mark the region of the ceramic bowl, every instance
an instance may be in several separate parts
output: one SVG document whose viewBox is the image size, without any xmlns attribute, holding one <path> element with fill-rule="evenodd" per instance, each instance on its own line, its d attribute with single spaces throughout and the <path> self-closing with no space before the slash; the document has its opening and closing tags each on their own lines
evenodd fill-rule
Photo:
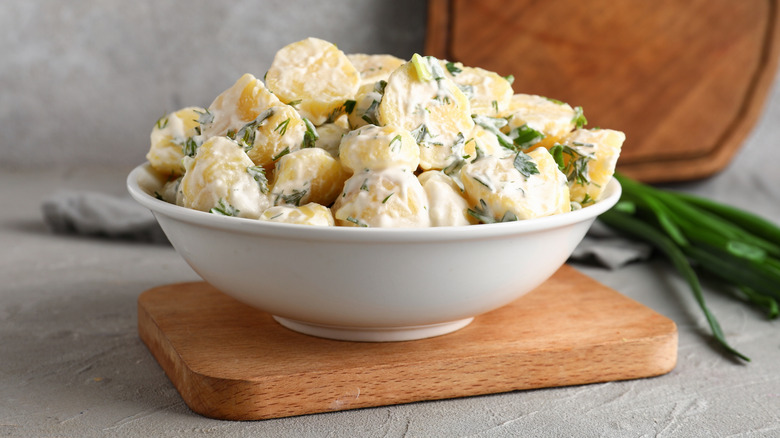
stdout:
<svg viewBox="0 0 780 438">
<path fill-rule="evenodd" d="M 127 178 L 128 191 L 136 201 L 151 210 L 175 249 L 203 279 L 227 295 L 269 313 L 283 326 L 305 334 L 334 339 L 354 341 L 399 341 L 425 338 L 449 333 L 467 325 L 477 316 L 508 304 L 542 284 L 565 262 L 598 215 L 612 207 L 620 197 L 621 186 L 612 179 L 600 201 L 583 209 L 549 217 L 505 223 L 418 229 L 395 229 L 304 226 L 222 216 L 180 207 L 158 199 L 153 195 L 163 184 L 144 164 L 134 169 Z"/>
</svg>

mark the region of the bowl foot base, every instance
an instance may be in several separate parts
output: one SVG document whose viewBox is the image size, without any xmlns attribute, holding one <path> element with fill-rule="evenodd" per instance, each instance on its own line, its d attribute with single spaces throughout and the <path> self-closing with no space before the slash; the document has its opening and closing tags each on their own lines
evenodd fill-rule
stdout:
<svg viewBox="0 0 780 438">
<path fill-rule="evenodd" d="M 427 325 L 380 328 L 348 327 L 317 324 L 273 316 L 278 323 L 291 330 L 308 335 L 336 340 L 366 342 L 389 342 L 414 340 L 428 338 L 447 334 L 458 330 L 473 322 L 474 317 L 449 322 Z"/>
</svg>

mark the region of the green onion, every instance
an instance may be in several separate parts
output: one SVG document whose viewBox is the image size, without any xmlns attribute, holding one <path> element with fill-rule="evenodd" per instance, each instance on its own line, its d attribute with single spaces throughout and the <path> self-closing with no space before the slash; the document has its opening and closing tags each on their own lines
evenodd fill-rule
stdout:
<svg viewBox="0 0 780 438">
<path fill-rule="evenodd" d="M 697 272 L 705 273 L 720 280 L 728 289 L 748 303 L 765 311 L 769 318 L 776 318 L 780 313 L 780 227 L 765 219 L 737 208 L 693 195 L 659 189 L 617 174 L 617 178 L 623 189 L 621 200 L 613 209 L 600 216 L 600 220 L 610 227 L 651 244 L 660 250 L 671 262 L 688 283 L 710 326 L 713 335 L 726 351 L 748 362 L 747 357 L 729 345 L 718 322 L 706 305 Z"/>
</svg>

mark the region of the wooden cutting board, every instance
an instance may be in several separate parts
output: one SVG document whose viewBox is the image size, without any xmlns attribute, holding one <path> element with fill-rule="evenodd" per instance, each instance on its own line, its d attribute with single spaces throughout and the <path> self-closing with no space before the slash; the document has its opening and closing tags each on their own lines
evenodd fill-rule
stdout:
<svg viewBox="0 0 780 438">
<path fill-rule="evenodd" d="M 647 182 L 683 181 L 710 176 L 728 165 L 760 115 L 780 57 L 780 0 L 663 0 L 647 1 L 625 0 L 512 0 L 429 0 L 429 10 L 426 49 L 427 54 L 515 76 L 514 91 L 556 98 L 584 108 L 589 125 L 622 130 L 628 135 L 618 166 L 621 172 Z"/>
<path fill-rule="evenodd" d="M 565 265 L 544 285 L 507 306 L 477 317 L 472 324 L 452 334 L 416 341 L 373 343 L 335 341 L 298 334 L 277 324 L 270 315 L 236 301 L 203 282 L 183 283 L 157 287 L 141 294 L 138 301 L 138 322 L 139 334 L 192 411 L 209 417 L 234 420 L 253 420 L 512 391 L 657 376 L 672 371 L 677 359 L 677 330 L 674 322 Z"/>
</svg>

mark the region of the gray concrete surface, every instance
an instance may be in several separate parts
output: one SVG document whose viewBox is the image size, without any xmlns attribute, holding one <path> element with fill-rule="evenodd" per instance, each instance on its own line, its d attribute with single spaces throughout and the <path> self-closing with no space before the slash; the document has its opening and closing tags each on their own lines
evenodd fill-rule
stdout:
<svg viewBox="0 0 780 438">
<path fill-rule="evenodd" d="M 246 71 L 262 77 L 272 62 L 274 53 L 286 44 L 311 36 L 331 41 L 347 52 L 389 53 L 406 58 L 423 48 L 427 2 L 412 0 L 341 0 L 324 2 L 315 0 L 210 1 L 98 0 L 59 1 L 55 0 L 6 0 L 0 3 L 0 97 L 0 169 L 37 167 L 44 168 L 53 165 L 127 165 L 141 161 L 145 153 L 136 146 L 148 143 L 148 134 L 155 121 L 164 114 L 188 105 L 206 106 Z"/>
</svg>

